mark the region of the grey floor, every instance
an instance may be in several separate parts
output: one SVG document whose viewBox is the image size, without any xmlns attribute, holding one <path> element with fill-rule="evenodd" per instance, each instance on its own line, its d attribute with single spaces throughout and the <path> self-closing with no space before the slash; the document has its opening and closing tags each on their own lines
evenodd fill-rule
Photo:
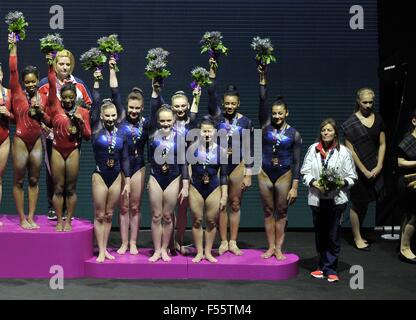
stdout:
<svg viewBox="0 0 416 320">
<path fill-rule="evenodd" d="M 286 251 L 297 253 L 301 257 L 299 275 L 294 279 L 276 282 L 272 281 L 251 282 L 247 281 L 218 281 L 162 280 L 105 280 L 89 279 L 65 280 L 63 290 L 52 290 L 49 286 L 49 280 L 0 279 L 0 299 L 114 299 L 193 300 L 202 300 L 246 299 L 250 300 L 287 299 L 415 299 L 416 277 L 416 266 L 398 261 L 396 252 L 399 241 L 392 241 L 382 240 L 379 234 L 373 232 L 369 236 L 373 242 L 371 252 L 364 252 L 357 250 L 350 245 L 349 232 L 344 230 L 339 268 L 341 281 L 337 283 L 329 283 L 325 280 L 311 278 L 308 273 L 315 267 L 314 248 L 314 232 L 298 232 L 288 231 L 286 238 Z M 265 246 L 265 237 L 263 232 L 241 232 L 240 237 L 240 246 L 244 248 L 259 248 Z M 353 275 L 349 272 L 352 265 L 361 265 L 364 270 L 364 289 L 354 290 L 350 288 L 350 280 Z M 151 246 L 150 231 L 143 231 L 141 235 L 139 245 L 147 247 Z M 119 242 L 118 232 L 113 232 L 110 242 L 116 246 Z"/>
</svg>

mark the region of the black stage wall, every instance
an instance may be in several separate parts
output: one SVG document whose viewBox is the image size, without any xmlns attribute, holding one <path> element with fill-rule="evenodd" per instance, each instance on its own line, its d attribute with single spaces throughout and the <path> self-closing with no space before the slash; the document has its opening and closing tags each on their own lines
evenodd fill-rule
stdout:
<svg viewBox="0 0 416 320">
<path fill-rule="evenodd" d="M 146 98 L 150 98 L 150 82 L 143 74 L 146 62 L 144 58 L 149 48 L 160 46 L 170 51 L 169 66 L 172 75 L 166 82 L 164 90 L 165 99 L 179 89 L 190 91 L 190 70 L 197 65 L 207 66 L 207 55 L 200 56 L 199 41 L 205 31 L 219 30 L 223 33 L 224 43 L 230 50 L 229 56 L 220 59 L 219 86 L 221 90 L 229 83 L 234 83 L 241 91 L 241 112 L 251 118 L 258 128 L 258 78 L 250 44 L 253 36 L 270 37 L 275 46 L 278 62 L 270 67 L 269 78 L 270 99 L 280 94 L 286 95 L 290 110 L 289 123 L 300 131 L 304 141 L 303 154 L 316 137 L 319 124 L 323 118 L 332 117 L 339 121 L 344 121 L 353 110 L 356 89 L 365 86 L 373 87 L 378 94 L 378 46 L 377 1 L 366 0 L 358 2 L 345 0 L 311 1 L 304 0 L 266 1 L 229 0 L 213 1 L 97 1 L 63 0 L 59 2 L 51 1 L 1 0 L 0 17 L 12 10 L 22 11 L 30 24 L 26 40 L 19 44 L 19 67 L 32 63 L 41 67 L 42 75 L 46 77 L 46 66 L 39 49 L 39 39 L 48 33 L 59 32 L 63 36 L 66 48 L 72 51 L 78 59 L 81 53 L 96 45 L 97 38 L 116 32 L 126 50 L 121 54 L 119 80 L 123 97 L 136 84 L 144 89 Z M 91 185 L 91 176 L 94 166 L 90 143 L 86 142 L 82 148 L 81 172 L 78 184 L 78 216 L 92 218 Z M 253 178 L 253 188 L 244 195 L 241 225 L 245 227 L 262 227 L 263 219 L 256 178 Z M 297 203 L 290 209 L 290 227 L 310 227 L 312 223 L 307 205 L 306 189 L 302 185 Z M 4 179 L 4 194 L 1 212 L 15 212 L 12 196 L 12 166 L 9 160 Z M 50 29 L 51 9 L 55 4 L 63 7 L 64 25 L 62 30 Z M 7 27 L 3 22 L 0 31 L 0 58 L 5 64 L 5 82 L 7 86 Z M 45 198 L 44 169 L 42 170 L 38 212 L 45 212 L 47 207 Z M 92 76 L 83 71 L 78 63 L 73 73 L 91 85 Z M 143 205 L 143 226 L 149 226 L 149 209 L 146 195 Z M 206 92 L 201 101 L 201 114 L 206 112 Z M 101 91 L 104 97 L 109 91 L 106 83 Z M 374 215 L 367 220 L 368 225 L 374 225 Z"/>
</svg>

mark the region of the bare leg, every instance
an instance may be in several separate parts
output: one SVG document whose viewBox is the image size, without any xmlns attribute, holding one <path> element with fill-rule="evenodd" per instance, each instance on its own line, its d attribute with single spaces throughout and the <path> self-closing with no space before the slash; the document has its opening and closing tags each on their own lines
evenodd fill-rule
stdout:
<svg viewBox="0 0 416 320">
<path fill-rule="evenodd" d="M 275 201 L 277 213 L 278 217 L 275 224 L 276 244 L 275 242 L 276 251 L 275 253 L 277 260 L 283 260 L 287 258 L 283 253 L 282 249 L 284 241 L 285 233 L 285 228 L 287 220 L 287 206 L 288 208 L 287 200 L 287 196 L 289 191 L 291 187 L 291 176 L 292 178 L 291 169 L 287 172 L 280 177 L 279 177 L 275 184 Z"/>
<path fill-rule="evenodd" d="M 237 255 L 241 255 L 244 253 L 237 247 L 237 239 L 240 221 L 240 209 L 242 196 L 242 192 L 241 185 L 243 180 L 244 174 L 244 167 L 242 163 L 230 174 L 229 181 L 230 179 L 228 195 L 230 199 L 231 210 L 230 219 L 230 234 L 229 249 L 233 254 Z"/>
<path fill-rule="evenodd" d="M 152 237 L 155 251 L 152 257 L 148 258 L 150 262 L 154 262 L 158 261 L 161 257 L 162 235 L 162 226 L 161 224 L 163 208 L 163 191 L 154 177 L 150 175 L 148 185 L 149 183 L 149 199 L 151 207 L 152 213 L 152 221 L 151 225 L 152 233 Z"/>
<path fill-rule="evenodd" d="M 206 211 L 205 209 L 206 217 L 205 244 L 205 257 L 209 262 L 214 263 L 218 262 L 218 260 L 212 256 L 212 249 L 216 234 L 217 227 L 216 223 L 219 212 L 219 204 L 221 196 L 221 192 L 220 187 L 217 187 L 208 197 L 205 202 L 206 206 Z"/>
<path fill-rule="evenodd" d="M 181 177 L 180 176 L 170 183 L 163 193 L 163 210 L 162 217 L 164 224 L 163 223 L 162 244 L 162 259 L 165 261 L 170 261 L 171 259 L 168 254 L 167 250 L 172 236 L 173 228 L 172 218 L 174 214 L 174 210 L 176 206 L 178 198 Z"/>
<path fill-rule="evenodd" d="M 204 210 L 204 201 L 202 197 L 192 184 L 189 191 L 189 206 L 191 211 L 192 217 L 192 230 L 193 240 L 195 244 L 197 250 L 197 254 L 191 261 L 195 263 L 199 263 L 204 257 L 203 242 L 203 235 L 202 222 Z"/>
<path fill-rule="evenodd" d="M 15 136 L 13 140 L 12 148 L 13 160 L 14 183 L 13 186 L 13 194 L 15 202 L 16 210 L 19 216 L 20 224 L 23 229 L 32 229 L 32 227 L 26 219 L 24 212 L 24 192 L 23 188 L 24 180 L 25 175 L 29 159 L 29 154 L 25 144 L 19 137 Z"/>
<path fill-rule="evenodd" d="M 265 230 L 268 244 L 268 248 L 266 252 L 261 255 L 262 258 L 267 259 L 274 255 L 275 253 L 276 234 L 275 231 L 275 219 L 273 213 L 275 212 L 273 194 L 273 190 L 274 186 L 266 174 L 262 170 L 258 176 L 259 188 L 263 206 L 264 216 Z"/>
<path fill-rule="evenodd" d="M 408 259 L 415 259 L 416 255 L 412 252 L 411 247 L 411 241 L 415 232 L 416 218 L 414 214 L 411 219 L 406 223 L 403 229 L 401 238 L 400 251 L 404 257 L 405 256 Z"/>
<path fill-rule="evenodd" d="M 352 230 L 354 240 L 356 245 L 358 249 L 362 249 L 368 247 L 367 241 L 362 238 L 360 230 L 360 222 L 358 213 L 356 212 L 352 209 L 350 209 L 350 219 Z"/>
<path fill-rule="evenodd" d="M 111 230 L 112 220 L 113 215 L 116 204 L 119 202 L 121 186 L 121 175 L 120 173 L 109 189 L 108 194 L 106 205 L 104 221 L 104 235 L 105 257 L 110 260 L 115 259 L 107 250 L 108 241 Z"/>
<path fill-rule="evenodd" d="M 77 203 L 76 185 L 79 171 L 79 150 L 75 149 L 68 157 L 66 161 L 66 188 L 65 193 L 66 197 L 67 213 L 68 213 L 64 229 L 64 231 L 72 231 L 72 225 L 71 220 L 74 214 Z"/>
<path fill-rule="evenodd" d="M 34 221 L 34 216 L 37 204 L 39 192 L 39 183 L 38 185 L 39 180 L 40 170 L 42 163 L 42 147 L 41 140 L 39 137 L 29 155 L 29 175 L 28 198 L 28 210 L 29 208 L 28 217 L 28 222 L 31 224 L 32 228 L 40 228 Z"/>
<path fill-rule="evenodd" d="M 108 189 L 100 175 L 97 173 L 92 174 L 92 191 L 94 206 L 94 212 L 95 216 L 94 225 L 95 235 L 97 240 L 97 244 L 99 249 L 99 254 L 96 261 L 102 263 L 105 261 L 104 230 L 104 221 L 105 211 L 107 199 Z"/>
<path fill-rule="evenodd" d="M 120 247 L 117 251 L 118 254 L 123 255 L 125 254 L 128 248 L 128 237 L 130 220 L 129 209 L 129 202 L 122 196 L 120 196 L 120 230 L 122 243 Z M 124 175 L 122 174 L 121 190 L 123 190 L 125 181 L 124 180 Z M 133 185 L 132 183 L 131 186 Z"/>
<path fill-rule="evenodd" d="M 63 205 L 64 201 L 63 196 L 63 191 L 65 184 L 65 162 L 61 154 L 53 147 L 51 155 L 51 173 L 53 181 L 54 189 L 54 193 L 52 199 L 53 204 L 57 217 L 57 222 L 56 231 L 60 232 L 63 231 L 63 221 L 62 217 L 63 211 Z"/>
<path fill-rule="evenodd" d="M 130 208 L 130 215 L 131 213 L 130 222 L 130 254 L 134 255 L 138 255 L 137 243 L 137 239 L 140 226 L 141 216 L 141 201 L 144 189 L 145 177 L 145 167 L 136 172 L 131 178 Z"/>
<path fill-rule="evenodd" d="M 10 141 L 9 136 L 0 146 L 0 203 L 1 205 L 2 197 L 2 179 L 7 162 L 10 149 Z M 0 227 L 2 225 L 1 221 L 0 223 Z"/>
</svg>

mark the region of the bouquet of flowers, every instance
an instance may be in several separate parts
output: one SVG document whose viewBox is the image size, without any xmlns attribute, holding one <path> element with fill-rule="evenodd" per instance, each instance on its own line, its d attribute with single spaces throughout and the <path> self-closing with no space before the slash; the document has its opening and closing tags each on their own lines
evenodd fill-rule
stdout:
<svg viewBox="0 0 416 320">
<path fill-rule="evenodd" d="M 211 32 L 206 32 L 203 36 L 201 41 L 199 42 L 202 44 L 201 49 L 201 54 L 207 52 L 209 53 L 210 58 L 214 58 L 217 61 L 220 54 L 228 55 L 228 48 L 225 47 L 222 42 L 222 37 L 221 32 L 217 31 L 213 31 Z M 212 67 L 216 70 L 218 66 L 217 62 L 213 62 L 215 63 L 212 63 Z"/>
<path fill-rule="evenodd" d="M 157 80 L 161 84 L 164 78 L 166 78 L 171 75 L 170 71 L 166 69 L 167 65 L 167 57 L 169 54 L 169 52 L 161 48 L 154 48 L 149 50 L 146 56 L 148 63 L 145 69 L 145 74 L 148 78 L 152 80 Z"/>
<path fill-rule="evenodd" d="M 334 168 L 323 168 L 320 174 L 320 178 L 319 178 L 318 182 L 324 189 L 326 194 L 327 193 L 336 190 L 342 187 L 343 185 L 343 180 L 342 178 L 337 172 Z"/>
<path fill-rule="evenodd" d="M 18 11 L 13 11 L 15 12 L 9 12 L 5 17 L 5 21 L 7 25 L 8 23 L 8 32 L 11 33 L 15 33 L 16 35 L 16 41 L 24 40 L 26 36 L 25 28 L 29 25 L 25 20 L 23 13 Z M 11 49 L 11 45 L 9 45 L 9 50 Z"/>
<path fill-rule="evenodd" d="M 209 73 L 205 68 L 201 67 L 195 67 L 191 72 L 192 77 L 193 81 L 190 85 L 193 90 L 197 88 L 203 87 L 207 85 L 212 83 L 212 82 L 209 78 Z M 194 97 L 197 99 L 197 105 L 199 102 L 199 98 L 198 96 Z"/>
<path fill-rule="evenodd" d="M 64 49 L 63 40 L 60 35 L 60 34 L 57 33 L 53 35 L 49 34 L 45 37 L 40 39 L 40 48 L 42 53 L 46 55 L 50 53 L 52 53 L 52 57 L 55 58 L 57 51 L 60 51 Z M 52 61 L 47 61 L 51 64 Z"/>
<path fill-rule="evenodd" d="M 103 54 L 99 48 L 91 48 L 91 49 L 81 55 L 80 59 L 82 67 L 85 69 L 83 70 L 88 70 L 95 69 L 101 71 L 102 67 L 106 62 L 107 61 L 107 57 Z M 102 75 L 99 79 L 97 80 L 102 80 Z"/>
<path fill-rule="evenodd" d="M 101 37 L 97 42 L 101 51 L 110 55 L 110 57 L 115 59 L 117 62 L 119 58 L 119 53 L 120 53 L 124 50 L 121 44 L 119 43 L 117 34 L 112 34 L 107 37 Z M 117 65 L 115 71 L 119 71 Z"/>
<path fill-rule="evenodd" d="M 274 50 L 273 46 L 269 38 L 265 38 L 263 39 L 259 37 L 254 37 L 252 41 L 251 46 L 254 50 L 256 54 L 255 58 L 258 64 L 264 66 L 269 64 L 272 62 L 276 62 L 276 58 L 273 54 L 273 50 Z"/>
</svg>

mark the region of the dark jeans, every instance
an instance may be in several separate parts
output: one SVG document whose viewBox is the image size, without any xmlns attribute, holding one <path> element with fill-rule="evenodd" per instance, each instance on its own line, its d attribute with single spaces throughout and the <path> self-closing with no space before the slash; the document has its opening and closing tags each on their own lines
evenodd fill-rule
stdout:
<svg viewBox="0 0 416 320">
<path fill-rule="evenodd" d="M 310 206 L 312 210 L 315 233 L 315 241 L 319 259 L 318 266 L 319 270 L 323 271 L 325 276 L 337 274 L 338 257 L 340 252 L 340 241 L 341 221 L 342 213 L 345 211 L 347 204 L 335 205 L 333 200 L 328 200 L 320 199 L 320 207 Z"/>
</svg>

